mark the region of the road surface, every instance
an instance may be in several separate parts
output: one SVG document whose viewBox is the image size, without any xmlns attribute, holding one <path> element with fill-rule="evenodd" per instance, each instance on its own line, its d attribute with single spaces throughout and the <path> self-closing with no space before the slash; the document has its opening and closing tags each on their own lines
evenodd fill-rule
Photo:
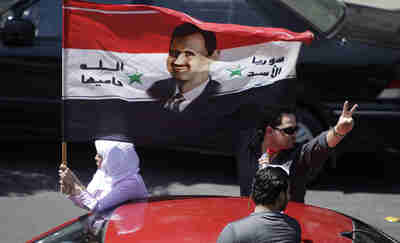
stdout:
<svg viewBox="0 0 400 243">
<path fill-rule="evenodd" d="M 0 173 L 0 185 L 2 189 L 0 195 L 0 243 L 23 242 L 67 220 L 85 213 L 82 209 L 76 208 L 73 204 L 57 191 L 57 155 L 52 162 L 49 155 L 46 160 L 41 160 L 44 152 L 52 151 L 51 146 L 44 150 L 33 148 L 31 153 L 25 153 L 21 158 L 14 150 L 22 149 L 15 145 L 13 149 L 8 149 Z M 350 158 L 340 164 L 354 163 L 348 170 L 344 170 L 324 176 L 317 185 L 313 185 L 311 190 L 307 192 L 306 203 L 336 210 L 358 218 L 380 229 L 400 240 L 400 223 L 388 223 L 384 218 L 388 216 L 400 216 L 400 184 L 396 182 L 387 182 L 381 178 L 383 172 L 377 167 L 367 171 L 355 170 L 359 167 L 365 167 L 366 160 Z M 236 173 L 233 159 L 225 157 L 200 155 L 193 153 L 189 153 L 147 150 L 139 151 L 142 161 L 142 173 L 151 195 L 183 194 L 239 195 L 239 187 L 236 182 Z M 95 169 L 94 153 L 87 153 L 84 147 L 77 157 L 73 153 L 70 157 L 70 165 L 84 181 L 88 182 Z M 380 163 L 379 159 L 370 163 Z M 25 154 L 30 154 L 28 159 Z"/>
</svg>

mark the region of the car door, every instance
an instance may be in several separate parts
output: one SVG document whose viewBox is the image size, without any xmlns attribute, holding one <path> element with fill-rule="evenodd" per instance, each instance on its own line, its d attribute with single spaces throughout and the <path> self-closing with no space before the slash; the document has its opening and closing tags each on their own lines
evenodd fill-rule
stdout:
<svg viewBox="0 0 400 243">
<path fill-rule="evenodd" d="M 45 140 L 55 140 L 60 138 L 60 130 L 61 62 L 62 18 L 61 8 L 62 0 L 26 0 L 14 1 L 2 2 L 0 6 L 0 28 L 2 32 L 0 44 L 0 71 L 4 80 L 7 84 L 0 92 L 0 112 L 5 115 L 0 118 L 1 125 L 0 130 L 3 135 L 2 140 L 32 140 L 36 141 Z M 33 40 L 28 43 L 13 43 L 13 31 L 7 32 L 6 23 L 8 24 L 8 30 L 17 30 L 20 23 L 34 26 Z M 21 28 L 17 35 L 26 36 L 26 28 Z"/>
</svg>

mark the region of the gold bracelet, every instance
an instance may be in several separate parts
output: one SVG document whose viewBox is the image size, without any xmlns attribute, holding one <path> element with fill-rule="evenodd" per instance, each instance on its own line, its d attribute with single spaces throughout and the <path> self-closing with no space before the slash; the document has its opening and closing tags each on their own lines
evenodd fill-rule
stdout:
<svg viewBox="0 0 400 243">
<path fill-rule="evenodd" d="M 341 134 L 337 132 L 336 131 L 335 127 L 332 127 L 333 132 L 334 136 L 342 138 L 346 135 L 345 134 Z"/>
</svg>

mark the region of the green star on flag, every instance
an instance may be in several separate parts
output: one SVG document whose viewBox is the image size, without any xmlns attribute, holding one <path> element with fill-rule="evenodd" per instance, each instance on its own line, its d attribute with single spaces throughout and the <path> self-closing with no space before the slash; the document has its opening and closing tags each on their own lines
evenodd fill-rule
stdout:
<svg viewBox="0 0 400 243">
<path fill-rule="evenodd" d="M 231 72 L 230 75 L 230 77 L 238 76 L 242 76 L 242 73 L 241 72 L 246 68 L 241 68 L 239 64 L 237 67 L 238 68 L 231 69 L 227 69 L 227 71 Z"/>
<path fill-rule="evenodd" d="M 142 85 L 141 76 L 144 74 L 140 73 L 136 73 L 128 76 L 130 80 L 129 83 L 130 85 L 134 83 L 138 83 L 138 84 Z"/>
</svg>

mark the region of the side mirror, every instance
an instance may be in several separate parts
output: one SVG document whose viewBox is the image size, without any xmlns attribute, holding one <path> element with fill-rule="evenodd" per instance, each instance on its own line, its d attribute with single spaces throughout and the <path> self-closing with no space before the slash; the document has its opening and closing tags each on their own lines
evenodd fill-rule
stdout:
<svg viewBox="0 0 400 243">
<path fill-rule="evenodd" d="M 27 19 L 17 18 L 13 18 L 7 20 L 4 24 L 4 26 L 1 32 L 2 38 L 4 45 L 13 46 L 27 46 L 32 45 L 35 37 L 35 26 L 31 21 Z"/>
</svg>

